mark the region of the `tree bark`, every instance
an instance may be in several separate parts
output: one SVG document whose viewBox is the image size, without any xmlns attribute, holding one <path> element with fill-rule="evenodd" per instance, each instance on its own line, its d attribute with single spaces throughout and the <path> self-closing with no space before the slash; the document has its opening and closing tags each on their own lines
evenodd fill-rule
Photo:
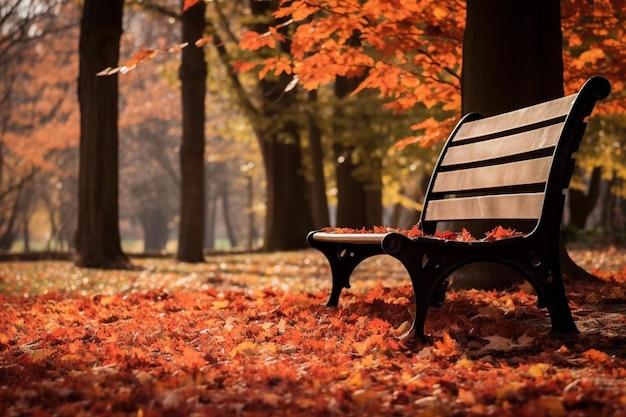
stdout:
<svg viewBox="0 0 626 417">
<path fill-rule="evenodd" d="M 269 251 L 280 251 L 301 249 L 306 247 L 305 236 L 313 227 L 310 205 L 308 199 L 306 183 L 303 173 L 299 126 L 293 122 L 289 122 L 279 131 L 265 131 L 260 137 L 266 175 L 267 187 L 267 205 L 264 250 Z M 283 103 L 285 112 L 290 107 L 288 103 Z"/>
<path fill-rule="evenodd" d="M 237 247 L 237 240 L 233 225 L 232 224 L 231 217 L 232 213 L 230 205 L 228 187 L 226 183 L 220 183 L 220 194 L 222 205 L 222 212 L 228 240 L 231 248 Z"/>
<path fill-rule="evenodd" d="M 560 0 L 467 0 L 467 20 L 464 40 L 462 78 L 462 113 L 476 111 L 487 116 L 519 108 L 563 96 L 562 35 L 560 29 Z M 512 269 L 494 264 L 476 264 L 462 269 L 451 277 L 451 287 L 456 288 L 502 288 L 522 279 Z M 568 255 L 562 240 L 560 238 L 563 272 L 567 275 L 589 275 L 574 263 Z M 478 228 L 484 229 L 485 225 L 471 225 L 467 227 L 476 235 L 480 235 Z"/>
<path fill-rule="evenodd" d="M 601 182 L 602 178 L 601 177 L 602 171 L 600 167 L 595 167 L 592 171 L 586 194 L 583 190 L 571 189 L 569 191 L 569 200 L 570 218 L 569 225 L 580 230 L 584 229 L 586 225 L 588 217 L 596 206 L 600 196 Z"/>
<path fill-rule="evenodd" d="M 98 72 L 108 67 L 116 67 L 119 57 L 119 45 L 122 32 L 123 0 L 100 1 L 96 0 L 86 0 L 83 7 L 79 45 L 79 67 L 78 92 L 81 120 L 78 201 L 78 223 L 75 240 L 78 257 L 75 264 L 83 267 L 104 268 L 115 268 L 126 267 L 130 265 L 128 257 L 122 252 L 119 229 L 118 188 L 119 175 L 118 148 L 119 143 L 118 128 L 118 75 L 96 76 Z"/>
<path fill-rule="evenodd" d="M 285 87 L 291 80 L 290 76 L 283 74 L 274 80 L 264 79 L 259 81 L 260 95 L 263 101 L 258 112 L 255 129 L 262 154 L 267 182 L 267 204 L 265 226 L 264 251 L 280 251 L 302 249 L 307 247 L 305 236 L 313 227 L 313 223 L 307 185 L 303 170 L 301 142 L 301 122 L 292 115 L 297 104 L 295 90 L 285 92 Z M 253 15 L 260 20 L 251 28 L 260 33 L 267 31 L 272 12 L 278 6 L 276 1 L 260 1 L 250 0 L 250 6 Z M 289 48 L 285 42 L 282 47 Z"/>
<path fill-rule="evenodd" d="M 144 251 L 161 251 L 166 248 L 169 232 L 167 224 L 168 223 L 167 216 L 163 209 L 159 207 L 144 207 L 140 213 L 140 223 L 144 233 Z"/>
<path fill-rule="evenodd" d="M 207 67 L 203 49 L 194 46 L 194 42 L 202 37 L 206 25 L 205 20 L 206 2 L 200 1 L 182 13 L 182 32 L 183 42 L 187 42 L 191 45 L 183 49 L 181 66 L 179 72 L 181 83 L 183 129 L 180 153 L 181 181 L 181 197 L 179 235 L 176 260 L 192 263 L 204 262 L 203 250 L 204 242 L 204 158 L 205 136 L 204 128 L 205 120 L 205 102 Z"/>
<path fill-rule="evenodd" d="M 355 172 L 359 167 L 360 162 L 356 164 L 353 162 L 352 153 L 356 150 L 355 146 L 338 141 L 333 144 L 337 187 L 337 208 L 336 223 L 338 227 L 364 228 L 370 228 L 374 225 L 380 225 L 382 218 L 382 182 L 380 160 L 368 160 L 368 170 L 371 178 L 376 180 L 364 180 L 356 177 Z M 346 98 L 359 84 L 362 79 L 338 77 L 335 83 L 335 96 L 340 99 Z M 347 119 L 341 103 L 335 111 L 334 120 L 340 122 L 340 126 L 334 128 L 338 130 L 345 129 L 341 121 Z M 357 116 L 349 124 L 353 130 L 357 126 L 364 128 L 370 123 L 366 118 Z"/>
<path fill-rule="evenodd" d="M 314 110 L 312 110 L 308 117 L 309 147 L 311 162 L 312 179 L 311 188 L 311 204 L 312 208 L 313 224 L 316 229 L 330 225 L 327 197 L 326 194 L 326 185 L 323 168 L 324 168 L 322 141 L 322 136 L 319 128 L 317 119 L 314 115 Z M 313 90 L 308 93 L 309 105 L 310 103 L 314 109 L 317 102 L 317 91 Z"/>
<path fill-rule="evenodd" d="M 563 96 L 562 37 L 560 29 L 560 0 L 512 0 L 503 2 L 496 0 L 467 0 L 467 20 L 464 38 L 462 78 L 462 113 L 477 111 L 488 116 Z"/>
<path fill-rule="evenodd" d="M 205 188 L 205 230 L 204 245 L 205 249 L 210 250 L 215 249 L 216 239 L 216 233 L 215 229 L 216 227 L 217 205 L 219 196 L 215 190 L 216 186 L 209 184 L 207 180 L 207 185 Z"/>
</svg>

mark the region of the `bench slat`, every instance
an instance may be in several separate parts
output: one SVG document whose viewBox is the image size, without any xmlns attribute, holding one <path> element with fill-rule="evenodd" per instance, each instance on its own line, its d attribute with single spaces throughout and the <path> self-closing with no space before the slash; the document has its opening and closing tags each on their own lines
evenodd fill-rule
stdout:
<svg viewBox="0 0 626 417">
<path fill-rule="evenodd" d="M 353 243 L 362 244 L 379 244 L 384 236 L 384 234 L 378 233 L 337 233 L 321 232 L 317 232 L 312 236 L 316 241 Z"/>
<path fill-rule="evenodd" d="M 564 123 L 559 123 L 540 129 L 533 130 L 486 141 L 464 144 L 449 147 L 443 160 L 440 166 L 448 166 L 468 163 L 517 155 L 527 153 L 538 150 L 553 148 L 557 143 Z"/>
<path fill-rule="evenodd" d="M 547 182 L 553 157 L 545 157 L 491 166 L 458 170 L 447 172 L 440 172 L 437 176 L 432 191 L 437 193 L 467 191 L 490 188 L 520 186 L 520 185 L 539 184 Z"/>
<path fill-rule="evenodd" d="M 431 200 L 428 205 L 424 220 L 428 221 L 444 221 L 478 219 L 539 219 L 541 215 L 544 193 L 525 193 L 523 194 L 510 194 L 473 197 L 456 198 L 440 200 Z"/>
<path fill-rule="evenodd" d="M 471 122 L 464 123 L 460 128 L 453 139 L 453 143 L 474 138 L 511 130 L 557 118 L 566 116 L 578 94 L 573 94 L 568 96 L 548 102 L 517 110 L 510 112 Z"/>
</svg>

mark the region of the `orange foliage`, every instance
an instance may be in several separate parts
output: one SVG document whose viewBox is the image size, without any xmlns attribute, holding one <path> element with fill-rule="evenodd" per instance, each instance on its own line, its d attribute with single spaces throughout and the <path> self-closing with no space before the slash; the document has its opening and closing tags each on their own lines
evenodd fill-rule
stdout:
<svg viewBox="0 0 626 417">
<path fill-rule="evenodd" d="M 469 231 L 463 228 L 461 232 L 445 231 L 436 231 L 434 235 L 427 235 L 423 232 L 418 223 L 409 230 L 395 228 L 391 227 L 375 226 L 371 229 L 367 229 L 364 227 L 360 229 L 356 229 L 344 227 L 328 227 L 322 228 L 322 231 L 329 233 L 348 234 L 383 234 L 393 232 L 402 234 L 411 238 L 422 237 L 427 237 L 445 240 L 461 241 L 470 242 L 478 240 L 473 237 Z M 510 228 L 505 228 L 498 226 L 493 229 L 485 233 L 485 237 L 482 240 L 489 242 L 516 237 L 525 235 L 523 233 Z"/>
<path fill-rule="evenodd" d="M 366 76 L 354 94 L 364 89 L 375 89 L 383 96 L 391 99 L 387 105 L 396 111 L 404 111 L 420 103 L 429 108 L 436 106 L 459 113 L 460 107 L 460 78 L 463 34 L 465 23 L 465 3 L 451 0 L 442 2 L 418 1 L 405 2 L 376 0 L 280 0 L 280 6 L 274 15 L 277 19 L 291 18 L 287 22 L 295 27 L 291 36 L 289 56 L 279 60 L 282 67 L 290 60 L 295 80 L 306 89 L 315 89 L 334 80 L 338 76 L 357 77 Z M 626 34 L 621 24 L 626 16 L 626 3 L 613 0 L 598 2 L 562 1 L 563 17 L 562 24 L 565 43 L 564 56 L 566 93 L 573 93 L 589 77 L 596 74 L 606 76 L 613 83 L 613 93 L 610 99 L 600 104 L 600 113 L 618 113 L 626 111 L 626 98 L 622 81 L 622 75 L 626 66 L 626 56 L 623 52 L 622 40 Z M 428 120 L 413 127 L 421 134 L 401 142 L 400 147 L 416 142 L 427 147 L 446 136 L 441 132 L 450 130 L 436 122 Z M 274 36 L 247 33 L 239 46 L 245 49 L 256 49 L 263 46 L 271 46 L 281 55 L 280 47 L 273 44 Z M 277 61 L 262 61 L 261 76 L 277 69 Z M 358 44 L 351 38 L 354 33 L 358 33 Z M 250 70 L 252 65 L 241 69 Z"/>
<path fill-rule="evenodd" d="M 595 415 L 600 407 L 615 415 L 625 414 L 626 366 L 620 347 L 626 323 L 608 311 L 604 294 L 621 289 L 615 281 L 565 283 L 582 333 L 570 343 L 548 334 L 546 312 L 536 307 L 536 297 L 520 289 L 506 292 L 464 291 L 448 293 L 445 307 L 429 311 L 428 330 L 434 334 L 432 345 L 400 339 L 411 319 L 411 287 L 403 267 L 391 257 L 377 257 L 364 262 L 355 273 L 351 289 L 344 292 L 339 309 L 323 307 L 330 281 L 318 278 L 328 263 L 319 253 L 303 252 L 217 256 L 202 265 L 179 264 L 169 259 L 137 259 L 137 271 L 105 271 L 77 269 L 69 262 L 10 262 L 2 265 L 0 304 L 0 408 L 7 415 L 122 415 L 145 416 L 194 415 L 218 416 L 313 415 Z M 585 298 L 597 293 L 599 308 L 586 302 Z M 624 304 L 626 297 L 622 289 L 621 298 L 612 301 Z M 538 322 L 546 329 L 538 332 Z"/>
</svg>

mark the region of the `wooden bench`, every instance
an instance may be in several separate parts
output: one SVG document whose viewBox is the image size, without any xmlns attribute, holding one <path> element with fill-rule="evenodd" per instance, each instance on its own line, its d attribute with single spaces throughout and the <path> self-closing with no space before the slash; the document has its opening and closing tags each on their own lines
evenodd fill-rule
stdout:
<svg viewBox="0 0 626 417">
<path fill-rule="evenodd" d="M 358 264 L 366 258 L 381 254 L 388 254 L 399 260 L 407 270 L 413 286 L 416 311 L 411 331 L 415 338 L 424 338 L 424 324 L 429 306 L 437 306 L 443 301 L 449 275 L 461 267 L 473 262 L 493 262 L 508 265 L 527 279 L 537 293 L 539 307 L 547 307 L 551 320 L 553 334 L 572 334 L 578 332 L 569 307 L 561 273 L 559 254 L 560 227 L 564 205 L 565 191 L 568 187 L 574 166 L 573 154 L 578 150 L 586 125 L 586 118 L 591 114 L 596 102 L 608 96 L 611 84 L 603 77 L 593 77 L 587 81 L 578 93 L 532 106 L 486 118 L 476 113 L 467 114 L 457 125 L 445 144 L 433 172 L 425 197 L 419 225 L 425 235 L 412 238 L 398 232 L 380 233 L 345 233 L 313 231 L 307 235 L 308 245 L 319 250 L 328 258 L 332 275 L 332 289 L 327 306 L 337 306 L 342 288 L 350 288 L 350 276 Z M 498 225 L 524 231 L 524 235 L 493 241 L 480 240 L 469 242 L 436 238 L 432 236 L 445 221 L 445 230 L 462 230 L 449 227 L 480 222 L 485 224 L 484 232 Z"/>
</svg>

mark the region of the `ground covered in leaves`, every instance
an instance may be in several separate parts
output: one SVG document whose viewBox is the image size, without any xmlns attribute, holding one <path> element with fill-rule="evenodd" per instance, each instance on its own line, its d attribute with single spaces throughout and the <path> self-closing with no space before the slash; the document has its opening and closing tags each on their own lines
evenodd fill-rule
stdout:
<svg viewBox="0 0 626 417">
<path fill-rule="evenodd" d="M 76 268 L 69 262 L 4 262 L 0 266 L 0 409 L 4 416 L 74 416 L 93 415 L 146 416 L 338 416 L 342 415 L 509 416 L 626 416 L 626 320 L 624 316 L 626 270 L 623 251 L 612 248 L 599 251 L 581 250 L 571 252 L 578 263 L 601 278 L 602 282 L 565 282 L 580 335 L 567 340 L 557 340 L 549 336 L 549 319 L 545 311 L 535 308 L 536 297 L 522 288 L 506 292 L 465 291 L 449 292 L 442 308 L 430 310 L 426 329 L 435 336 L 430 345 L 400 339 L 411 321 L 411 289 L 405 272 L 397 261 L 383 256 L 370 259 L 357 268 L 350 291 L 345 289 L 338 308 L 323 307 L 330 289 L 329 269 L 321 253 L 309 251 L 275 254 L 246 254 L 208 257 L 205 265 L 180 264 L 170 259 L 135 259 L 135 271 L 102 271 Z"/>
</svg>

